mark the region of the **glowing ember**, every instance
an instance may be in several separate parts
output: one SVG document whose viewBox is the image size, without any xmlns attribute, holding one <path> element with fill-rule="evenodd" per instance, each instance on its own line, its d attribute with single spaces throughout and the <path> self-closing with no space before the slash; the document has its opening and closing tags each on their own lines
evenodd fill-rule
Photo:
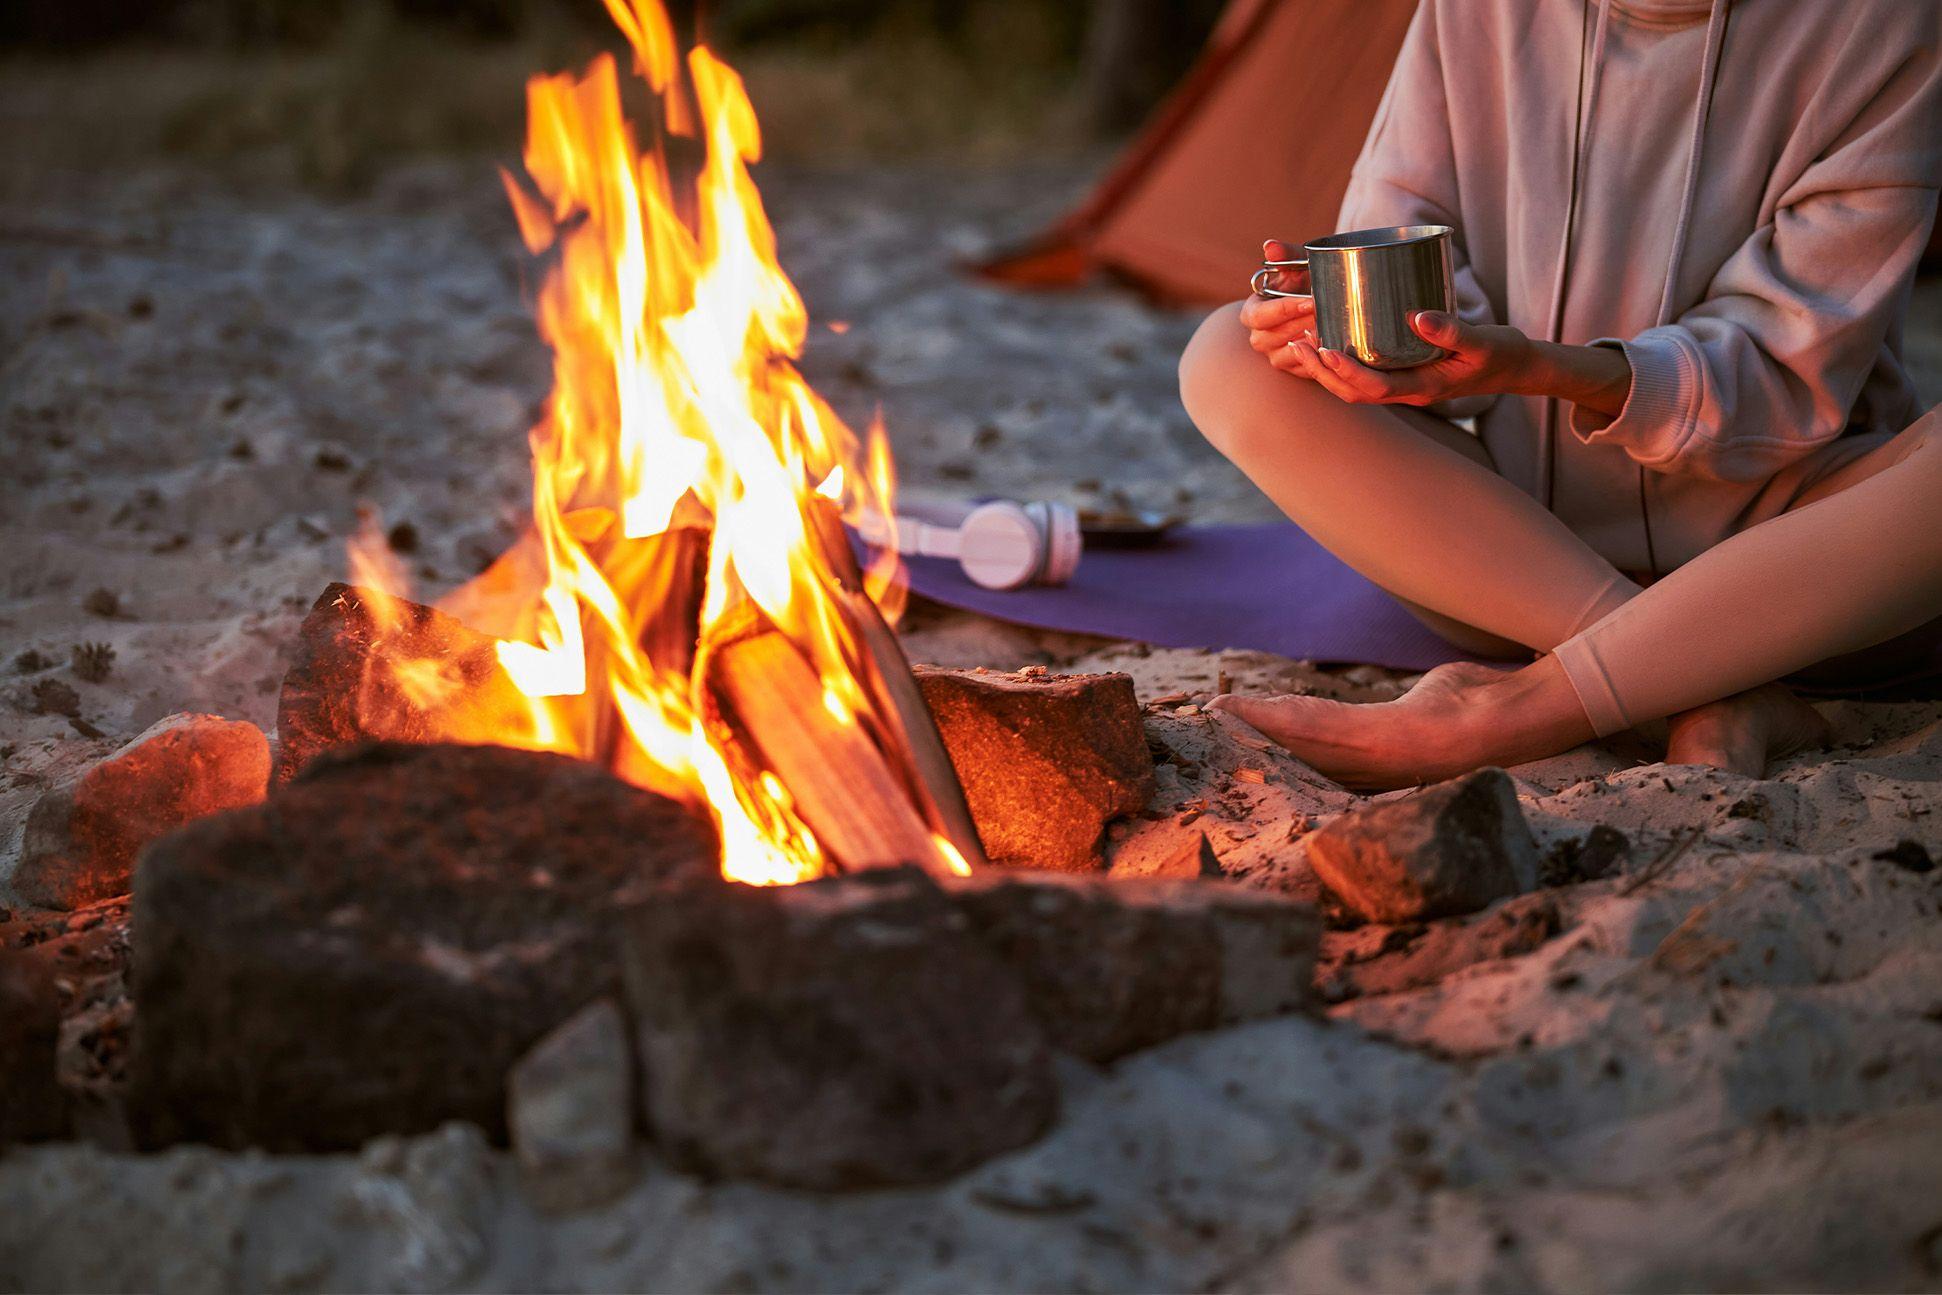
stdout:
<svg viewBox="0 0 1942 1295">
<path fill-rule="evenodd" d="M 622 111 L 620 78 L 612 58 L 599 56 L 584 72 L 531 80 L 524 177 L 504 177 L 525 244 L 550 262 L 538 303 L 539 327 L 555 353 L 555 386 L 542 421 L 531 433 L 534 532 L 518 579 L 519 554 L 444 602 L 453 611 L 494 603 L 500 665 L 531 705 L 530 722 L 500 727 L 489 740 L 597 759 L 636 783 L 707 805 L 719 823 L 727 875 L 750 882 L 791 883 L 843 866 L 863 866 L 795 798 L 764 748 L 857 753 L 863 764 L 889 773 L 874 795 L 897 798 L 896 821 L 919 826 L 910 860 L 942 872 L 967 872 L 979 851 L 966 816 L 943 808 L 913 744 L 911 714 L 882 676 L 882 648 L 869 637 L 878 609 L 894 620 L 901 588 L 892 550 L 868 574 L 855 571 L 837 516 L 891 516 L 892 463 L 880 427 L 859 439 L 802 379 L 795 366 L 808 326 L 803 302 L 776 260 L 773 233 L 746 166 L 760 154 L 756 120 L 737 74 L 702 47 L 681 58 L 660 0 L 607 0 L 659 109 L 639 139 Z M 710 658 L 729 669 L 732 642 L 774 635 L 782 646 L 744 655 L 767 681 L 805 672 L 816 731 L 798 731 L 803 709 L 777 716 L 770 741 L 741 745 L 712 702 Z M 669 167 L 669 139 L 693 137 L 704 161 L 686 184 Z M 733 690 L 746 711 L 750 680 Z"/>
</svg>

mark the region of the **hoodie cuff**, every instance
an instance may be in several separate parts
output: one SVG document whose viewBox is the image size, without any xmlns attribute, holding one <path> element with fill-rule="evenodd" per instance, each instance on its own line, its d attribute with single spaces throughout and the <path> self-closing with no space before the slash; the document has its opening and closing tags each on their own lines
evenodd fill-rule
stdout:
<svg viewBox="0 0 1942 1295">
<path fill-rule="evenodd" d="M 1697 362 L 1669 329 L 1653 329 L 1628 340 L 1600 338 L 1590 344 L 1620 349 L 1631 368 L 1631 387 L 1625 402 L 1615 419 L 1577 404 L 1573 406 L 1569 426 L 1584 444 L 1616 444 L 1642 465 L 1662 464 L 1672 459 L 1691 435 L 1693 410 L 1699 387 Z"/>
</svg>

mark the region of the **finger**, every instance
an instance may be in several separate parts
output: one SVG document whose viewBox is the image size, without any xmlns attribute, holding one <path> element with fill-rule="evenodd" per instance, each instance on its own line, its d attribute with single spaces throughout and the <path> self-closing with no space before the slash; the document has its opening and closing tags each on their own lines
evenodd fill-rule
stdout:
<svg viewBox="0 0 1942 1295">
<path fill-rule="evenodd" d="M 1369 403 L 1366 397 L 1355 387 L 1347 382 L 1324 362 L 1321 349 L 1308 340 L 1295 343 L 1291 349 L 1300 357 L 1305 366 L 1307 376 L 1344 401 L 1352 403 Z"/>
<path fill-rule="evenodd" d="M 1283 348 L 1297 361 L 1303 375 L 1318 381 L 1326 377 L 1332 377 L 1320 359 L 1318 339 L 1310 332 Z"/>
<path fill-rule="evenodd" d="M 1397 396 L 1397 381 L 1388 374 L 1362 365 L 1344 352 L 1323 348 L 1319 353 L 1320 362 L 1340 381 L 1360 394 L 1364 400 L 1373 403 L 1387 403 Z"/>
<path fill-rule="evenodd" d="M 1297 323 L 1274 328 L 1250 331 L 1250 345 L 1259 352 L 1266 353 L 1294 341 L 1312 337 L 1312 331 Z"/>
<path fill-rule="evenodd" d="M 1264 240 L 1262 247 L 1264 260 L 1286 260 L 1293 259 L 1293 252 L 1291 247 L 1279 240 L 1273 239 Z"/>
<path fill-rule="evenodd" d="M 1254 299 L 1275 303 L 1294 303 L 1312 312 L 1312 297 L 1307 295 L 1309 287 L 1308 271 L 1300 268 L 1279 268 L 1265 274 L 1267 288 L 1271 291 L 1252 294 Z"/>
<path fill-rule="evenodd" d="M 1240 321 L 1251 329 L 1264 329 L 1277 327 L 1290 322 L 1312 318 L 1314 311 L 1312 299 L 1299 297 L 1273 298 L 1254 296 L 1244 302 L 1239 313 Z"/>
<path fill-rule="evenodd" d="M 1471 339 L 1469 327 L 1453 315 L 1442 311 L 1416 311 L 1410 316 L 1409 323 L 1418 336 L 1429 343 L 1450 351 L 1466 350 Z"/>
<path fill-rule="evenodd" d="M 1309 375 L 1301 355 L 1293 344 L 1285 344 L 1265 352 L 1269 361 L 1273 366 L 1286 372 L 1305 377 Z"/>
</svg>

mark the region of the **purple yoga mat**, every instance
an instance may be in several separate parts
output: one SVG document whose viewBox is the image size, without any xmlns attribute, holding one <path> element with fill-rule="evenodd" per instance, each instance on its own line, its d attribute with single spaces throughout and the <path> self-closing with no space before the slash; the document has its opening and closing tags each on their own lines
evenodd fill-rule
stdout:
<svg viewBox="0 0 1942 1295">
<path fill-rule="evenodd" d="M 1432 633 L 1388 595 L 1339 561 L 1293 524 L 1182 528 L 1151 548 L 1088 549 L 1069 584 L 1004 592 L 984 589 L 970 582 L 953 559 L 907 558 L 912 590 L 941 603 L 1027 626 L 1131 639 L 1166 647 L 1255 649 L 1307 660 L 1366 663 L 1416 671 L 1467 656 Z"/>
<path fill-rule="evenodd" d="M 1162 647 L 1256 649 L 1303 660 L 1364 663 L 1414 671 L 1472 657 L 1429 631 L 1382 590 L 1340 562 L 1292 523 L 1182 528 L 1152 548 L 1089 549 L 1068 585 L 999 592 L 971 584 L 953 559 L 906 558 L 912 590 L 938 602 L 1022 625 L 1141 641 Z M 1801 690 L 1822 695 L 1856 695 L 1915 686 L 1921 696 L 1942 695 L 1942 619 L 1891 641 L 1816 665 L 1787 680 Z"/>
</svg>

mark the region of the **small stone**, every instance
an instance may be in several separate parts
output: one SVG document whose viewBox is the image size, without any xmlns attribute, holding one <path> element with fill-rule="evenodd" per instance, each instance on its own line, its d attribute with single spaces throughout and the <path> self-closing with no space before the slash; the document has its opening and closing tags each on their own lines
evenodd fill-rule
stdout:
<svg viewBox="0 0 1942 1295">
<path fill-rule="evenodd" d="M 1630 841 L 1623 833 L 1607 825 L 1597 824 L 1583 837 L 1565 837 L 1556 842 L 1541 861 L 1538 881 L 1545 887 L 1573 885 L 1604 878 L 1619 869 L 1630 858 Z"/>
<path fill-rule="evenodd" d="M 1508 775 L 1502 769 L 1488 768 L 1422 790 L 1410 796 L 1346 812 L 1306 838 L 1307 857 L 1316 875 L 1345 907 L 1369 922 L 1400 923 L 1473 912 L 1495 901 L 1534 888 L 1537 877 L 1537 849 Z"/>
<path fill-rule="evenodd" d="M 970 918 L 973 930 L 1024 980 L 1027 1003 L 1057 1048 L 1102 1063 L 1188 1032 L 1302 1008 L 1310 1002 L 1321 922 L 1312 908 L 1281 895 L 1203 880 L 1126 880 L 992 871 L 947 883 L 947 892 Z"/>
<path fill-rule="evenodd" d="M 917 667 L 916 676 L 964 789 L 979 835 L 992 862 L 1005 866 L 1064 871 L 1096 871 L 1104 865 L 1100 842 L 1108 820 L 1143 809 L 1155 788 L 1155 777 L 1132 681 L 1128 675 L 1008 675 Z"/>
<path fill-rule="evenodd" d="M 137 1010 L 128 1104 L 138 1143 L 151 1147 L 185 1140 L 286 1151 L 350 1149 L 381 1133 L 414 1134 L 460 1119 L 505 1137 L 507 1074 L 529 1047 L 588 1003 L 617 989 L 618 935 L 623 907 L 664 885 L 721 886 L 715 832 L 682 804 L 629 785 L 596 766 L 556 755 L 485 746 L 373 744 L 323 756 L 262 804 L 196 822 L 154 843 L 135 876 L 130 991 Z"/>
<path fill-rule="evenodd" d="M 508 1127 L 526 1194 L 542 1211 L 566 1213 L 602 1205 L 626 1191 L 636 1177 L 634 1146 L 635 1101 L 631 1047 L 624 1016 L 612 997 L 601 997 L 545 1036 L 514 1065 L 508 1080 Z"/>
<path fill-rule="evenodd" d="M 1933 871 L 1936 865 L 1927 848 L 1920 842 L 1910 839 L 1903 839 L 1892 848 L 1876 852 L 1872 857 L 1876 860 L 1891 863 L 1907 871 L 1920 875 Z"/>
<path fill-rule="evenodd" d="M 102 587 L 97 587 L 89 592 L 83 602 L 83 609 L 102 618 L 115 618 L 122 612 L 121 597 L 112 590 Z"/>
<path fill-rule="evenodd" d="M 1113 879 L 1142 878 L 1190 879 L 1195 878 L 1218 879 L 1224 875 L 1219 859 L 1204 831 L 1195 826 L 1183 831 L 1180 843 L 1166 851 L 1115 859 L 1108 873 Z"/>
<path fill-rule="evenodd" d="M 1545 893 L 1519 896 L 1479 914 L 1403 927 L 1365 926 L 1324 936 L 1325 956 L 1341 989 L 1362 996 L 1399 992 L 1435 983 L 1478 963 L 1523 956 L 1543 946 L 1562 931 L 1565 920 L 1555 897 Z M 1565 988 L 1554 979 L 1553 988 Z"/>
<path fill-rule="evenodd" d="M 199 817 L 262 800 L 270 763 L 267 739 L 254 725 L 209 715 L 179 714 L 163 719 L 101 762 L 44 790 L 28 817 L 12 888 L 28 903 L 66 910 L 127 892 L 137 855 L 149 842 Z"/>
<path fill-rule="evenodd" d="M 626 981 L 642 1066 L 644 1109 L 655 1142 L 677 1165 L 695 1171 L 823 1191 L 937 1181 L 1038 1138 L 1056 1113 L 1057 1093 L 1044 1034 L 1030 1014 L 1017 976 L 972 935 L 964 915 L 920 869 L 882 869 L 785 887 L 689 888 L 641 904 L 630 917 L 625 954 Z"/>
</svg>

